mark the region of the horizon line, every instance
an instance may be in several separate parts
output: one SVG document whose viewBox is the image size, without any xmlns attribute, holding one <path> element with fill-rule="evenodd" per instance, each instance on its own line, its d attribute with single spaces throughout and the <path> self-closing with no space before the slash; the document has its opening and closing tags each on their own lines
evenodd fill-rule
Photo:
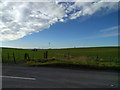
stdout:
<svg viewBox="0 0 120 90">
<path fill-rule="evenodd" d="M 7 46 L 9 47 L 5 46 L 0 46 L 0 48 L 9 48 L 22 49 L 62 49 L 75 48 L 88 48 L 101 47 L 119 47 L 120 45 L 113 45 L 111 46 L 80 46 L 68 47 L 64 47 L 52 48 L 39 48 L 33 47 L 29 48 L 28 46 L 28 48 L 24 47 L 11 47 Z"/>
</svg>

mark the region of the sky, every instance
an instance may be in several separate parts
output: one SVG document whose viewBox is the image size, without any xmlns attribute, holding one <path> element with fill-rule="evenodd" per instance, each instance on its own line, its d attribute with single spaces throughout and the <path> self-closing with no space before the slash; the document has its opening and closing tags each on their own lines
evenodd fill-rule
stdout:
<svg viewBox="0 0 120 90">
<path fill-rule="evenodd" d="M 30 2 L 32 3 L 26 2 L 22 3 L 1 2 L 0 5 L 1 9 L 2 7 L 1 15 L 2 19 L 0 22 L 1 26 L 0 31 L 1 32 L 0 39 L 1 47 L 5 47 L 26 48 L 58 48 L 79 47 L 88 47 L 109 46 L 117 46 L 118 44 L 118 34 L 119 36 L 118 29 L 119 26 L 118 21 L 118 4 L 115 2 L 98 2 L 102 0 L 91 0 L 97 2 L 44 2 Z"/>
</svg>

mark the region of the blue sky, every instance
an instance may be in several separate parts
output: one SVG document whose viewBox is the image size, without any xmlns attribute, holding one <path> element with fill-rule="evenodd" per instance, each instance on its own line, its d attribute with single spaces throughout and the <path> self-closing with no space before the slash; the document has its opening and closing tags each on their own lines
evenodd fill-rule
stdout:
<svg viewBox="0 0 120 90">
<path fill-rule="evenodd" d="M 50 26 L 39 32 L 34 32 L 31 34 L 24 36 L 24 37 L 13 40 L 2 41 L 2 46 L 5 47 L 10 47 L 27 48 L 49 48 L 49 42 L 51 43 L 50 46 L 52 48 L 57 48 L 74 47 L 90 47 L 107 46 L 117 46 L 118 44 L 118 11 L 116 11 L 110 12 L 104 15 L 102 15 L 103 11 L 102 10 L 100 11 L 95 13 L 91 15 L 81 16 L 83 17 L 77 17 L 74 19 L 67 19 L 67 20 L 63 22 L 57 21 L 59 22 L 54 23 Z"/>
<path fill-rule="evenodd" d="M 26 36 L 20 39 L 11 41 L 6 41 L 2 43 L 4 45 L 2 46 L 20 47 L 32 47 L 47 48 L 49 46 L 49 42 L 51 42 L 51 47 L 53 48 L 70 47 L 74 47 L 74 46 L 78 47 L 83 46 L 81 47 L 88 46 L 88 47 L 95 46 L 114 46 L 118 45 L 118 36 L 106 36 L 108 35 L 110 31 L 109 30 L 106 34 L 105 32 L 106 37 L 102 36 L 104 34 L 99 31 L 116 26 L 118 26 L 118 16 L 117 12 L 114 12 L 108 15 L 102 16 L 99 17 L 97 16 L 90 17 L 90 18 L 86 20 L 81 22 L 80 19 L 81 18 L 78 18 L 74 20 L 70 20 L 66 22 L 62 23 L 63 22 L 59 22 L 51 26 L 50 28 L 40 32 L 31 34 L 31 35 Z"/>
</svg>

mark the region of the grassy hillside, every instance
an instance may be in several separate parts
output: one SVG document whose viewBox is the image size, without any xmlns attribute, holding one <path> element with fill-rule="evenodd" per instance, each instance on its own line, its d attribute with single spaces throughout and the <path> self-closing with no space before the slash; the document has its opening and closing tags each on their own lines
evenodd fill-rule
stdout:
<svg viewBox="0 0 120 90">
<path fill-rule="evenodd" d="M 36 62 L 28 63 L 32 65 L 33 64 L 37 64 L 37 65 L 49 63 L 63 63 L 76 64 L 80 64 L 95 65 L 110 66 L 114 66 L 118 67 L 120 64 L 119 65 L 118 51 L 118 47 L 93 47 L 89 48 L 76 48 L 60 49 L 41 49 L 36 51 L 25 49 L 20 49 L 6 48 L 2 48 L 2 61 L 5 62 L 12 62 L 14 61 L 13 54 L 14 52 L 15 58 L 15 59 L 17 62 L 25 60 L 24 57 L 26 52 L 29 56 L 31 61 L 40 60 L 45 60 L 43 59 L 44 57 L 44 52 L 47 51 L 48 51 L 48 59 L 54 59 L 54 61 L 43 63 L 39 62 L 35 63 Z"/>
</svg>

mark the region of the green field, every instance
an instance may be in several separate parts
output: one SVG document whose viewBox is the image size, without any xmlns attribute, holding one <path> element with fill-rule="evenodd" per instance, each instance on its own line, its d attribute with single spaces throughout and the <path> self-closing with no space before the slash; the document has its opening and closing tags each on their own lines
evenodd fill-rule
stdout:
<svg viewBox="0 0 120 90">
<path fill-rule="evenodd" d="M 40 49 L 36 51 L 34 51 L 30 49 L 20 49 L 6 48 L 2 48 L 2 62 L 4 63 L 9 62 L 14 63 L 14 59 L 13 54 L 14 52 L 15 59 L 18 64 L 21 61 L 25 61 L 26 65 L 36 65 L 53 64 L 60 63 L 65 64 L 69 64 L 86 65 L 102 66 L 115 67 L 119 67 L 120 65 L 118 54 L 118 47 L 92 47 L 90 48 L 76 48 L 60 49 Z M 29 55 L 30 61 L 25 60 L 25 53 L 27 53 Z M 44 52 L 47 51 L 48 51 L 48 58 L 46 59 L 44 59 Z M 45 61 L 43 60 L 48 60 L 45 62 L 40 62 L 40 60 Z"/>
</svg>

